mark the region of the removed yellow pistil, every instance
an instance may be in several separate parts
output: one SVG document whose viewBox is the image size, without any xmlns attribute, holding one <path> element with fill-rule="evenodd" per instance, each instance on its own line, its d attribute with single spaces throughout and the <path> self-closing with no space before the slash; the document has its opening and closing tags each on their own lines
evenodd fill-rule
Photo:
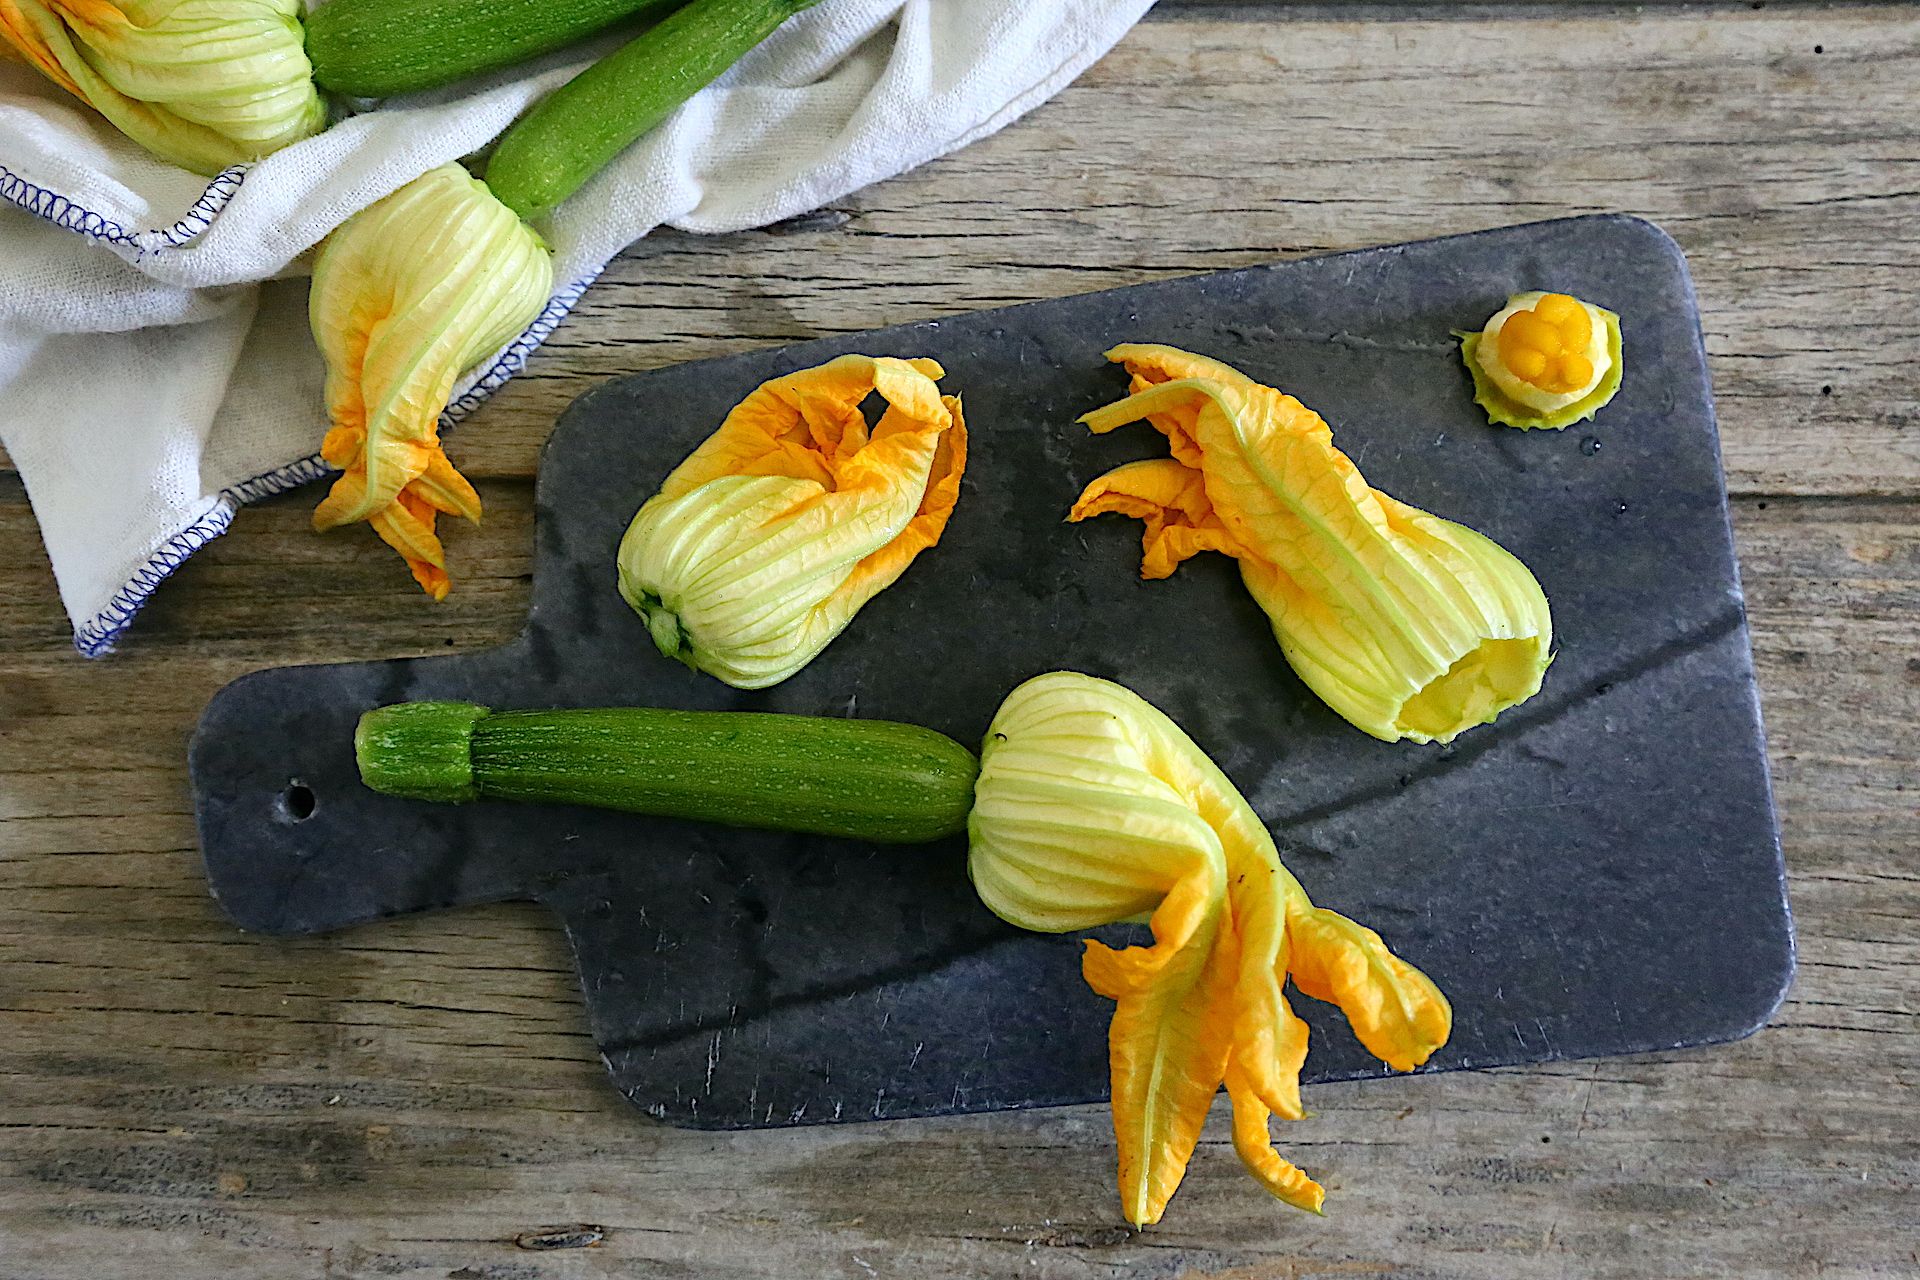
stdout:
<svg viewBox="0 0 1920 1280">
<path fill-rule="evenodd" d="M 1124 687 L 1084 675 L 1059 671 L 1029 680 L 1009 695 L 988 729 L 969 827 L 971 881 L 989 909 L 1016 926 L 1044 932 L 1071 932 L 1150 915 L 1153 946 L 1114 949 L 1087 939 L 1082 974 L 1096 992 L 1118 1002 L 1109 1035 L 1113 1121 L 1119 1150 L 1118 1182 L 1124 1215 L 1136 1227 L 1158 1222 L 1184 1173 L 1220 1084 L 1233 1100 L 1233 1145 L 1251 1175 L 1285 1203 L 1319 1213 L 1324 1189 L 1273 1150 L 1269 1119 L 1302 1119 L 1299 1076 L 1308 1048 L 1308 1026 L 1292 1012 L 1283 985 L 1340 1007 L 1366 1050 L 1397 1070 L 1412 1071 L 1449 1039 L 1451 1006 L 1427 976 L 1394 955 L 1373 931 L 1316 904 L 1280 861 L 1271 835 L 1229 779 L 1171 719 Z"/>
<path fill-rule="evenodd" d="M 1525 429 L 1555 429 L 1589 418 L 1617 392 L 1622 374 L 1619 321 L 1615 314 L 1565 294 L 1532 292 L 1514 295 L 1478 334 L 1463 335 L 1463 356 L 1476 384 L 1476 398 L 1493 422 Z"/>
<path fill-rule="evenodd" d="M 1528 309 L 1511 311 L 1497 331 L 1499 362 L 1523 381 L 1555 395 L 1571 393 L 1582 394 L 1590 390 L 1597 376 L 1594 360 L 1587 354 L 1595 328 L 1585 308 L 1569 295 L 1549 293 L 1542 296 Z"/>
</svg>

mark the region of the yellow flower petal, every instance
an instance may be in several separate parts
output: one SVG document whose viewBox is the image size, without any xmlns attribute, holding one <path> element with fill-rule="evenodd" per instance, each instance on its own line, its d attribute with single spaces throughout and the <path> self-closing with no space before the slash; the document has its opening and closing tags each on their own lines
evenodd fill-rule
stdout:
<svg viewBox="0 0 1920 1280">
<path fill-rule="evenodd" d="M 310 295 L 311 327 L 328 366 L 327 395 L 331 427 L 321 453 L 343 472 L 313 515 L 316 529 L 365 520 L 404 557 L 421 587 L 440 600 L 450 586 L 434 524 L 438 512 L 479 520 L 480 498 L 441 451 L 438 421 L 459 374 L 506 344 L 536 318 L 552 294 L 552 259 L 539 237 L 457 164 L 438 167 L 358 213 L 330 235 L 316 261 Z"/>
<path fill-rule="evenodd" d="M 1174 886 L 1151 919 L 1155 945 L 1115 950 L 1087 939 L 1082 974 L 1094 992 L 1118 1002 L 1109 1031 L 1112 1108 L 1119 1154 L 1118 1187 L 1126 1219 L 1137 1227 L 1156 1223 L 1181 1181 L 1227 1066 L 1232 1034 L 1233 949 L 1220 903 L 1219 864 L 1207 863 Z"/>
<path fill-rule="evenodd" d="M 165 160 L 205 174 L 259 158 L 324 128 L 327 118 L 306 58 L 299 0 L 0 0 L 0 36 L 52 79 L 96 109 L 125 134 Z"/>
<path fill-rule="evenodd" d="M 1277 1154 L 1272 1145 L 1269 1123 L 1273 1113 L 1246 1079 L 1244 1072 L 1238 1066 L 1229 1066 L 1224 1080 L 1232 1102 L 1232 1133 L 1236 1152 L 1249 1172 L 1275 1197 L 1292 1206 L 1317 1214 L 1321 1213 L 1325 1196 L 1323 1186 Z"/>
<path fill-rule="evenodd" d="M 1387 951 L 1376 935 L 1314 904 L 1279 860 L 1272 838 L 1226 776 L 1166 716 L 1120 685 L 1060 671 L 1029 680 L 1008 696 L 988 730 L 969 828 L 969 875 L 986 906 L 1018 927 L 1061 933 L 1151 915 L 1152 946 L 1117 949 L 1089 940 L 1082 971 L 1093 990 L 1118 1002 L 1108 1038 L 1122 1210 L 1136 1226 L 1156 1222 L 1180 1181 L 1215 1093 L 1224 1081 L 1233 1101 L 1235 1147 L 1251 1173 L 1279 1199 L 1318 1212 L 1323 1194 L 1317 1183 L 1274 1153 L 1268 1128 L 1270 1117 L 1300 1118 L 1299 1075 L 1307 1049 L 1308 1030 L 1288 1005 L 1283 985 L 1290 972 L 1302 992 L 1335 1002 L 1348 1013 L 1363 1044 L 1399 1070 L 1421 1064 L 1450 1034 L 1450 1010 L 1431 981 Z"/>
<path fill-rule="evenodd" d="M 86 101 L 86 94 L 63 67 L 60 53 L 70 47 L 64 28 L 42 0 L 0 0 L 0 54 L 6 54 L 40 71 L 62 88 Z"/>
<path fill-rule="evenodd" d="M 384 541 L 404 558 L 415 580 L 427 594 L 437 601 L 444 600 L 450 589 L 450 580 L 445 568 L 444 550 L 434 531 L 435 511 L 424 499 L 409 491 L 403 491 L 391 505 L 369 517 L 369 524 Z"/>
<path fill-rule="evenodd" d="M 1142 577 L 1150 580 L 1168 577 L 1185 560 L 1205 550 L 1237 555 L 1240 546 L 1217 517 L 1207 496 L 1203 473 L 1172 458 L 1147 460 L 1122 466 L 1091 482 L 1072 509 L 1070 519 L 1077 521 L 1099 514 L 1120 513 L 1144 521 Z"/>
<path fill-rule="evenodd" d="M 1235 555 L 1250 591 L 1268 614 L 1283 652 L 1304 681 L 1345 719 L 1382 740 L 1446 741 L 1536 693 L 1550 659 L 1551 623 L 1545 596 L 1523 563 L 1473 530 L 1407 506 L 1369 487 L 1351 461 L 1334 446 L 1328 425 L 1298 401 L 1214 362 L 1169 348 L 1133 346 L 1111 352 L 1134 374 L 1135 394 L 1082 418 L 1097 433 L 1145 418 L 1168 437 L 1175 456 L 1150 469 L 1131 463 L 1091 483 L 1069 518 L 1120 510 L 1147 523 L 1143 576 L 1164 576 L 1184 555 L 1203 548 Z"/>
<path fill-rule="evenodd" d="M 1287 928 L 1292 947 L 1289 970 L 1296 986 L 1310 997 L 1338 1005 L 1367 1051 L 1397 1070 L 1410 1071 L 1422 1064 L 1450 1033 L 1452 1009 L 1442 994 L 1426 976 L 1391 953 L 1376 933 L 1332 911 L 1313 907 L 1303 890 L 1289 895 Z"/>
<path fill-rule="evenodd" d="M 938 542 L 957 501 L 968 439 L 958 397 L 942 397 L 934 380 L 944 374 L 937 362 L 851 355 L 764 384 L 747 397 L 639 510 L 620 546 L 619 565 L 622 595 L 644 617 L 660 650 L 741 689 L 766 687 L 798 671 L 841 632 L 865 603 L 899 577 L 919 553 Z M 870 431 L 860 404 L 876 391 L 887 407 Z"/>
</svg>

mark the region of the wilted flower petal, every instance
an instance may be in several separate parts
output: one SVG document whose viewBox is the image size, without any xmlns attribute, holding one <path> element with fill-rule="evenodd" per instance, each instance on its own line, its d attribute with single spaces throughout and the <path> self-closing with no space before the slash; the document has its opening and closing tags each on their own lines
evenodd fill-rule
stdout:
<svg viewBox="0 0 1920 1280">
<path fill-rule="evenodd" d="M 457 164 L 432 170 L 352 217 L 328 237 L 315 264 L 310 297 L 310 323 L 327 365 L 328 431 L 322 455 L 343 472 L 313 515 L 318 530 L 363 520 L 405 557 L 422 588 L 439 600 L 450 586 L 434 524 L 439 512 L 479 520 L 481 500 L 440 449 L 438 423 L 458 374 L 508 343 L 537 317 L 552 293 L 552 258 L 540 238 Z"/>
<path fill-rule="evenodd" d="M 327 118 L 306 58 L 299 0 L 0 0 L 0 35 L 30 63 L 95 108 L 125 134 L 165 160 L 207 175 L 258 158 L 323 129 Z"/>
</svg>

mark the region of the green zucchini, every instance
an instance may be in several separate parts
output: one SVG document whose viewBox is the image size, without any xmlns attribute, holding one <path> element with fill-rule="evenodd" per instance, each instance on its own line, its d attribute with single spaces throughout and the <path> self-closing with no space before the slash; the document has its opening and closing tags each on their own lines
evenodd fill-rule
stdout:
<svg viewBox="0 0 1920 1280">
<path fill-rule="evenodd" d="M 415 702 L 367 711 L 355 732 L 355 751 L 363 783 L 378 792 L 453 803 L 483 797 L 586 805 L 661 816 L 885 842 L 925 842 L 965 831 L 979 765 L 967 747 L 932 730 L 900 723 L 750 712 L 698 712 L 637 708 L 497 712 L 466 702 Z"/>
<path fill-rule="evenodd" d="M 684 0 L 330 0 L 306 18 L 306 49 L 315 82 L 327 90 L 355 97 L 378 98 L 427 89 L 526 60 L 577 41 L 623 19 L 657 15 Z"/>
<path fill-rule="evenodd" d="M 545 215 L 631 144 L 745 55 L 794 14 L 811 6 L 817 0 L 694 0 L 598 62 L 540 102 L 500 138 L 483 177 L 495 196 L 530 222 Z"/>
</svg>

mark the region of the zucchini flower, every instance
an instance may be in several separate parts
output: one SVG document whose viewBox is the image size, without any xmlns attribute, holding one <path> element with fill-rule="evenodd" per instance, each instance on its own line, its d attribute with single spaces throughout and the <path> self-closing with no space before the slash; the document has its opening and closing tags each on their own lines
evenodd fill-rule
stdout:
<svg viewBox="0 0 1920 1280">
<path fill-rule="evenodd" d="M 1167 347 L 1128 344 L 1107 353 L 1133 374 L 1132 396 L 1080 419 L 1099 434 L 1144 418 L 1169 438 L 1172 457 L 1125 465 L 1090 483 L 1070 513 L 1072 521 L 1114 511 L 1144 520 L 1142 577 L 1165 578 L 1187 557 L 1208 549 L 1236 557 L 1249 590 L 1269 617 L 1284 655 L 1305 683 L 1349 723 L 1384 741 L 1444 742 L 1537 693 L 1550 660 L 1551 624 L 1547 601 L 1537 581 L 1519 560 L 1482 534 L 1401 503 L 1369 486 L 1350 460 L 1333 445 L 1329 426 L 1305 405 L 1218 362 Z"/>
<path fill-rule="evenodd" d="M 1232 1102 L 1234 1147 L 1250 1173 L 1277 1199 L 1319 1213 L 1324 1189 L 1273 1150 L 1269 1119 L 1303 1117 L 1298 1078 L 1307 1053 L 1309 1028 L 1291 1009 L 1283 984 L 1340 1008 L 1367 1050 L 1396 1070 L 1411 1071 L 1448 1040 L 1451 1007 L 1429 978 L 1392 954 L 1376 933 L 1315 904 L 1284 865 L 1265 826 L 1220 769 L 1165 715 L 1122 686 L 1075 673 L 1055 672 L 1029 680 L 1009 695 L 988 729 L 970 822 L 969 876 L 986 906 L 1016 927 L 1066 933 L 1148 915 L 1154 943 L 1116 950 L 1087 939 L 1082 974 L 1095 992 L 1118 1002 L 1109 1033 L 1113 1121 L 1119 1150 L 1118 1184 L 1125 1217 L 1137 1227 L 1157 1222 L 1182 1178 L 1217 1090 L 1224 1081 Z"/>
<path fill-rule="evenodd" d="M 958 397 L 942 397 L 934 381 L 945 373 L 935 360 L 845 355 L 824 365 L 765 382 L 729 413 L 717 432 L 675 469 L 633 519 L 618 552 L 621 595 L 646 621 L 658 650 L 738 688 L 765 688 L 794 674 L 846 628 L 862 606 L 901 575 L 917 555 L 939 541 L 958 497 L 968 439 Z M 888 407 L 870 430 L 860 403 L 876 392 Z"/>
<path fill-rule="evenodd" d="M 1530 292 L 1513 295 L 1478 333 L 1462 334 L 1462 356 L 1474 381 L 1475 399 L 1493 423 L 1524 429 L 1560 429 L 1591 417 L 1617 393 L 1623 377 L 1622 339 L 1618 315 L 1564 294 Z"/>
<path fill-rule="evenodd" d="M 258 158 L 323 129 L 326 115 L 305 53 L 300 0 L 0 0 L 0 36 L 29 63 L 105 116 L 119 130 L 164 160 L 205 175 Z"/>
<path fill-rule="evenodd" d="M 324 460 L 344 471 L 313 515 L 319 531 L 363 519 L 405 558 L 417 582 L 438 601 L 449 589 L 444 553 L 434 529 L 438 512 L 479 520 L 481 500 L 447 459 L 438 440 L 438 423 L 458 374 L 511 341 L 540 314 L 552 294 L 553 262 L 544 241 L 461 167 L 452 163 L 430 171 L 354 215 L 330 234 L 315 262 L 309 304 L 311 327 L 328 367 L 326 393 L 331 426 L 321 447 Z"/>
</svg>

